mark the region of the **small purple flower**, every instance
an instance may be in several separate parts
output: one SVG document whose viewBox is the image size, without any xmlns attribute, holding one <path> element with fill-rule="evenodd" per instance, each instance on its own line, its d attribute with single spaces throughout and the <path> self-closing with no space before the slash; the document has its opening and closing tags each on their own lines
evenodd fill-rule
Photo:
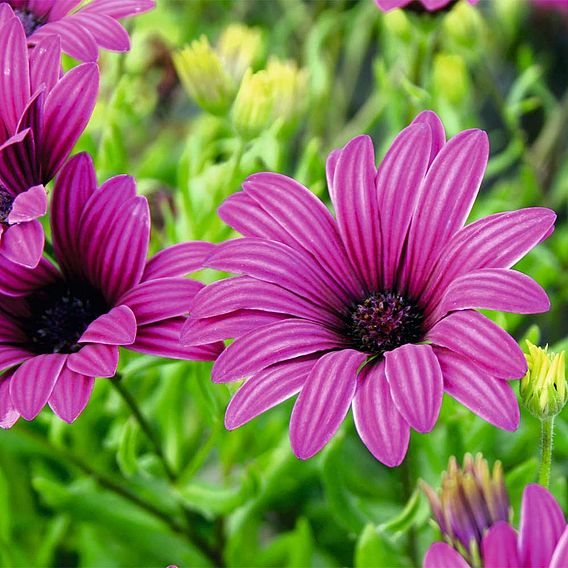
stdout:
<svg viewBox="0 0 568 568">
<path fill-rule="evenodd" d="M 124 52 L 130 50 L 130 40 L 127 30 L 116 20 L 148 12 L 155 7 L 155 0 L 93 0 L 77 10 L 73 11 L 83 0 L 0 0 L 11 7 L 21 22 L 30 45 L 35 45 L 52 34 L 60 38 L 63 51 L 76 59 L 83 61 L 97 61 L 99 47 L 113 51 Z"/>
<path fill-rule="evenodd" d="M 25 35 L 21 24 L 7 5 L 0 5 L 0 66 L 4 71 L 0 76 L 0 254 L 15 263 L 30 267 L 36 266 L 42 254 L 44 242 L 43 230 L 37 218 L 46 214 L 47 199 L 44 187 L 59 171 L 85 127 L 94 107 L 98 91 L 98 69 L 95 63 L 82 64 L 61 76 L 59 39 L 55 36 L 41 40 L 33 51 L 28 51 Z"/>
<path fill-rule="evenodd" d="M 506 521 L 499 521 L 492 525 L 482 540 L 481 553 L 483 568 L 565 568 L 568 564 L 568 528 L 561 508 L 548 490 L 536 484 L 529 484 L 524 491 L 522 502 L 519 534 Z M 424 568 L 469 568 L 470 564 L 453 548 L 445 542 L 438 542 L 431 545 L 424 559 Z"/>
<path fill-rule="evenodd" d="M 205 263 L 211 268 L 243 275 L 211 284 L 196 296 L 181 341 L 196 345 L 226 338 L 236 338 L 214 364 L 212 380 L 218 383 L 248 379 L 233 398 L 226 412 L 225 425 L 232 430 L 299 392 L 291 418 L 290 433 L 294 453 L 303 460 L 313 456 L 333 437 L 352 404 L 357 432 L 375 457 L 391 467 L 401 463 L 406 453 L 411 428 L 423 433 L 431 431 L 437 420 L 444 391 L 489 422 L 503 429 L 516 430 L 520 418 L 516 396 L 506 379 L 523 377 L 527 369 L 525 357 L 512 337 L 475 309 L 480 308 L 523 313 L 548 311 L 550 303 L 544 290 L 528 276 L 509 268 L 552 232 L 556 214 L 545 208 L 534 208 L 491 215 L 464 227 L 483 177 L 489 152 L 487 134 L 478 130 L 463 131 L 446 143 L 443 125 L 433 112 L 425 112 L 397 136 L 377 171 L 372 139 L 361 135 L 330 155 L 327 165 L 328 185 L 337 218 L 306 188 L 281 174 L 255 173 L 244 182 L 244 191 L 229 197 L 218 211 L 223 220 L 246 237 L 221 244 Z"/>
<path fill-rule="evenodd" d="M 419 9 L 420 8 L 430 12 L 434 12 L 445 8 L 449 5 L 454 4 L 456 0 L 374 0 L 379 9 L 385 12 L 388 12 L 394 9 L 411 7 L 416 4 Z M 480 0 L 467 0 L 471 4 L 477 4 Z"/>
<path fill-rule="evenodd" d="M 0 378 L 0 427 L 10 428 L 20 415 L 31 421 L 47 402 L 58 416 L 69 423 L 75 420 L 88 402 L 95 377 L 112 377 L 116 372 L 120 346 L 147 354 L 188 360 L 213 360 L 224 346 L 218 343 L 186 349 L 179 344 L 179 336 L 187 311 L 187 297 L 193 297 L 204 285 L 182 276 L 201 268 L 204 257 L 212 253 L 216 245 L 200 242 L 183 243 L 163 250 L 147 261 L 150 227 L 148 203 L 144 197 L 137 196 L 134 180 L 128 176 L 118 176 L 110 179 L 98 188 L 92 162 L 87 154 L 79 154 L 68 162 L 57 179 L 53 192 L 50 217 L 55 258 L 59 268 L 43 257 L 35 269 L 14 265 L 0 258 L 0 370 L 6 371 Z"/>
</svg>

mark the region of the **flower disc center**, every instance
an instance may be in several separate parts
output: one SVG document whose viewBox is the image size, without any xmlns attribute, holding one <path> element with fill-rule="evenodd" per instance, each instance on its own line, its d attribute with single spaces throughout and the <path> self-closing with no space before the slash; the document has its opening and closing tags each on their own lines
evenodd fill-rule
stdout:
<svg viewBox="0 0 568 568">
<path fill-rule="evenodd" d="M 415 303 L 394 292 L 388 291 L 374 293 L 352 308 L 347 328 L 347 333 L 352 339 L 356 348 L 362 351 L 376 355 L 381 355 L 407 343 L 416 343 L 422 339 L 423 312 Z"/>
<path fill-rule="evenodd" d="M 23 26 L 26 37 L 30 37 L 37 29 L 44 25 L 44 19 L 33 14 L 30 10 L 26 9 L 15 9 L 14 13 L 20 20 Z"/>
<path fill-rule="evenodd" d="M 12 209 L 14 199 L 10 193 L 6 190 L 7 189 L 0 184 L 0 224 L 7 224 L 7 220 L 10 213 Z"/>
<path fill-rule="evenodd" d="M 80 350 L 77 342 L 90 324 L 101 315 L 108 312 L 109 308 L 100 294 L 96 290 L 59 283 L 46 287 L 27 300 L 30 314 L 25 325 L 31 349 L 39 353 L 72 353 Z"/>
</svg>

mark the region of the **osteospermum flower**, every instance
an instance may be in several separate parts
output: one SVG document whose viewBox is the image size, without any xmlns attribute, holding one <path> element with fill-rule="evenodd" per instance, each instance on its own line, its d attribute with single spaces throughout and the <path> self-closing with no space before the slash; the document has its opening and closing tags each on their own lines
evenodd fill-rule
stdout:
<svg viewBox="0 0 568 568">
<path fill-rule="evenodd" d="M 481 562 L 472 565 L 484 568 L 565 568 L 568 564 L 568 529 L 561 508 L 547 489 L 535 484 L 529 484 L 523 492 L 519 531 L 518 535 L 511 525 L 504 521 L 499 521 L 492 525 L 481 541 Z M 424 568 L 469 568 L 470 564 L 453 548 L 445 542 L 437 542 L 430 547 L 424 559 Z"/>
<path fill-rule="evenodd" d="M 550 307 L 545 291 L 530 278 L 509 268 L 552 232 L 555 214 L 546 208 L 534 208 L 494 214 L 464 227 L 482 180 L 488 156 L 487 134 L 468 129 L 445 143 L 444 128 L 435 113 L 425 112 L 397 136 L 377 171 L 372 139 L 361 135 L 330 155 L 327 165 L 328 183 L 336 217 L 304 186 L 280 174 L 258 173 L 245 180 L 244 191 L 228 198 L 218 211 L 222 219 L 246 237 L 221 244 L 205 263 L 207 267 L 243 275 L 214 283 L 196 295 L 182 340 L 191 345 L 226 338 L 236 338 L 214 364 L 212 380 L 219 383 L 248 378 L 229 405 L 225 419 L 227 428 L 235 428 L 300 391 L 290 422 L 291 444 L 298 458 L 310 458 L 330 440 L 352 406 L 358 434 L 376 458 L 391 467 L 400 463 L 406 454 L 411 429 L 428 433 L 437 421 L 444 391 L 486 420 L 503 429 L 515 430 L 519 420 L 518 402 L 506 379 L 519 378 L 528 370 L 524 355 L 513 338 L 475 308 L 527 313 L 546 311 Z"/>
<path fill-rule="evenodd" d="M 111 377 L 116 373 L 120 345 L 143 353 L 180 359 L 210 360 L 219 354 L 222 344 L 213 344 L 195 348 L 182 348 L 179 343 L 179 335 L 187 308 L 187 296 L 193 296 L 204 285 L 181 276 L 200 268 L 203 257 L 211 253 L 215 245 L 198 242 L 185 243 L 165 249 L 147 261 L 150 224 L 148 204 L 144 197 L 137 196 L 134 180 L 128 176 L 116 176 L 97 188 L 94 168 L 87 154 L 78 154 L 64 167 L 54 186 L 50 217 L 54 252 L 58 268 L 45 258 L 33 269 L 8 264 L 0 258 L 0 370 L 6 371 L 0 378 L 0 427 L 11 427 L 20 415 L 31 421 L 47 402 L 58 416 L 69 423 L 75 420 L 88 402 L 95 377 Z"/>
<path fill-rule="evenodd" d="M 54 36 L 41 40 L 32 52 L 28 51 L 24 31 L 20 22 L 7 5 L 0 5 L 0 67 L 4 70 L 0 75 L 0 254 L 12 261 L 30 267 L 36 266 L 42 254 L 44 242 L 43 230 L 37 218 L 46 213 L 47 199 L 44 187 L 59 171 L 88 122 L 96 101 L 99 73 L 95 63 L 82 64 L 61 77 L 59 39 Z"/>
<path fill-rule="evenodd" d="M 56 35 L 60 38 L 63 51 L 76 59 L 83 61 L 97 61 L 99 48 L 121 52 L 130 50 L 130 41 L 128 32 L 117 20 L 147 12 L 155 7 L 155 0 L 93 0 L 75 10 L 83 0 L 2 0 L 6 4 L 11 6 L 15 14 L 21 21 L 30 45 L 34 45 L 51 35 Z"/>
<path fill-rule="evenodd" d="M 432 12 L 440 10 L 455 3 L 455 0 L 375 0 L 376 5 L 383 11 L 387 12 L 397 8 L 404 8 L 411 7 L 415 5 L 419 8 Z M 467 0 L 471 4 L 477 4 L 480 0 Z"/>
</svg>

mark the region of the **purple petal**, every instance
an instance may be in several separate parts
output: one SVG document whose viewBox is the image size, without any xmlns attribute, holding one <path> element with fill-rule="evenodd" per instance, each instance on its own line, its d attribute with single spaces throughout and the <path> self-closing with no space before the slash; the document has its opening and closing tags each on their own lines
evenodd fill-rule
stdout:
<svg viewBox="0 0 568 568">
<path fill-rule="evenodd" d="M 244 274 L 267 282 L 271 282 L 311 300 L 318 305 L 326 304 L 333 308 L 343 305 L 328 287 L 329 277 L 308 255 L 278 242 L 254 238 L 243 238 L 225 242 L 218 246 L 215 252 L 205 261 L 208 267 L 238 274 Z"/>
<path fill-rule="evenodd" d="M 568 564 L 568 527 L 566 527 L 557 545 L 549 566 L 549 568 L 565 568 Z"/>
<path fill-rule="evenodd" d="M 45 111 L 44 125 L 42 129 L 40 146 L 43 154 L 43 182 L 46 183 L 54 177 L 64 163 L 85 127 L 93 111 L 98 92 L 99 82 L 99 75 L 98 66 L 92 62 L 78 66 L 69 71 L 54 87 L 46 98 L 44 107 Z"/>
<path fill-rule="evenodd" d="M 147 354 L 163 357 L 186 360 L 212 361 L 216 359 L 224 348 L 224 343 L 216 343 L 193 347 L 185 347 L 180 344 L 180 335 L 185 319 L 178 317 L 145 326 L 139 327 L 135 343 L 128 346 L 129 349 Z"/>
<path fill-rule="evenodd" d="M 43 85 L 48 94 L 59 80 L 61 73 L 61 42 L 59 36 L 55 35 L 50 35 L 38 42 L 30 52 L 30 72 L 31 92 L 35 92 Z"/>
<path fill-rule="evenodd" d="M 443 381 L 440 366 L 431 346 L 407 344 L 385 354 L 385 372 L 390 388 L 390 392 L 396 406 L 402 416 L 412 428 L 422 433 L 430 432 L 436 423 L 439 413 L 443 396 Z"/>
<path fill-rule="evenodd" d="M 90 377 L 95 377 L 108 378 L 113 377 L 116 373 L 119 357 L 119 350 L 117 346 L 98 343 L 89 344 L 83 345 L 77 353 L 70 354 L 67 361 L 67 368 L 76 373 Z"/>
<path fill-rule="evenodd" d="M 49 405 L 55 414 L 67 423 L 73 423 L 82 412 L 86 406 L 90 398 L 95 380 L 91 377 L 76 373 L 67 368 L 62 371 L 49 399 Z"/>
<path fill-rule="evenodd" d="M 10 224 L 20 223 L 33 220 L 46 214 L 47 210 L 47 195 L 45 189 L 41 184 L 30 188 L 26 191 L 17 195 L 14 200 L 11 211 L 7 219 Z"/>
<path fill-rule="evenodd" d="M 432 143 L 432 134 L 430 128 L 423 124 L 414 124 L 403 130 L 395 139 L 379 167 L 376 181 L 382 241 L 383 275 L 383 287 L 390 290 L 394 286 L 406 237 L 419 195 L 418 189 L 427 171 Z"/>
<path fill-rule="evenodd" d="M 263 326 L 273 324 L 289 318 L 285 315 L 257 310 L 238 310 L 227 314 L 200 319 L 188 318 L 182 330 L 180 340 L 183 345 L 194 346 L 240 337 Z"/>
<path fill-rule="evenodd" d="M 191 306 L 191 315 L 196 318 L 212 317 L 240 309 L 255 309 L 286 314 L 338 327 L 342 325 L 342 321 L 334 314 L 327 310 L 323 310 L 304 298 L 274 284 L 257 280 L 247 276 L 224 279 L 210 284 L 196 295 Z"/>
<path fill-rule="evenodd" d="M 0 293 L 10 296 L 17 297 L 26 295 L 38 288 L 46 286 L 60 279 L 60 274 L 53 264 L 44 258 L 41 258 L 37 266 L 33 269 L 18 265 L 0 256 Z M 4 234 L 1 238 L 5 238 Z"/>
<path fill-rule="evenodd" d="M 23 362 L 33 357 L 33 353 L 23 348 L 4 345 L 0 345 L 0 370 L 4 370 Z"/>
<path fill-rule="evenodd" d="M 71 10 L 80 4 L 82 0 L 57 0 L 50 9 L 49 13 L 49 17 L 50 21 L 55 21 L 60 19 L 67 15 Z"/>
<path fill-rule="evenodd" d="M 107 15 L 94 13 L 83 13 L 80 11 L 69 18 L 73 23 L 87 30 L 91 33 L 99 47 L 110 50 L 121 52 L 127 52 L 130 48 L 130 41 L 128 33 L 121 24 L 111 17 Z"/>
<path fill-rule="evenodd" d="M 0 6 L 0 29 L 14 17 L 14 13 L 10 5 L 6 3 L 2 3 Z"/>
<path fill-rule="evenodd" d="M 481 130 L 468 130 L 460 133 L 444 145 L 432 164 L 423 182 L 408 236 L 408 250 L 405 261 L 403 278 L 411 295 L 415 295 L 420 292 L 442 248 L 450 237 L 463 226 L 477 195 L 486 167 L 489 151 L 487 135 Z"/>
<path fill-rule="evenodd" d="M 482 543 L 482 550 L 484 565 L 488 568 L 517 568 L 520 566 L 518 557 L 517 546 L 517 533 L 509 524 L 503 521 L 499 521 L 492 526 L 484 537 Z"/>
<path fill-rule="evenodd" d="M 469 225 L 455 234 L 444 247 L 423 295 L 423 301 L 438 302 L 451 282 L 460 276 L 472 271 L 487 268 L 510 268 L 551 233 L 557 215 L 553 211 L 543 208 L 530 208 L 516 211 L 501 213 L 484 218 Z"/>
<path fill-rule="evenodd" d="M 480 313 L 469 310 L 465 310 L 451 314 L 436 324 L 427 334 L 427 339 L 436 345 L 446 348 L 472 360 L 475 364 L 486 370 L 489 374 L 498 378 L 509 379 L 520 378 L 527 372 L 527 361 L 515 340 L 506 332 Z"/>
<path fill-rule="evenodd" d="M 417 115 L 412 124 L 425 124 L 431 129 L 431 150 L 429 164 L 431 164 L 446 142 L 444 126 L 438 116 L 433 112 L 429 110 L 425 110 Z"/>
<path fill-rule="evenodd" d="M 487 373 L 468 359 L 445 349 L 435 348 L 435 352 L 442 370 L 444 381 L 444 389 L 448 394 L 483 419 L 499 428 L 509 431 L 514 431 L 518 428 L 520 417 L 519 407 L 515 393 L 511 386 L 506 382 L 487 375 Z"/>
<path fill-rule="evenodd" d="M 353 278 L 353 272 L 334 220 L 330 212 L 316 196 L 299 183 L 283 175 L 272 173 L 260 173 L 249 176 L 243 185 L 246 194 L 256 201 L 272 219 L 288 233 L 290 242 L 284 242 L 294 248 L 298 246 L 313 254 L 320 265 L 331 274 L 336 282 L 335 290 L 342 295 L 341 284 L 346 286 L 347 295 L 343 294 L 346 299 L 361 292 L 359 285 Z"/>
<path fill-rule="evenodd" d="M 266 411 L 298 393 L 304 384 L 308 375 L 318 359 L 316 355 L 290 361 L 286 361 L 259 372 L 244 383 L 230 401 L 225 414 L 225 427 L 230 430 L 236 429 Z"/>
<path fill-rule="evenodd" d="M 9 371 L 0 376 L 0 428 L 7 429 L 11 428 L 21 416 L 15 408 L 12 402 L 10 394 L 10 381 L 13 375 L 14 371 Z"/>
<path fill-rule="evenodd" d="M 88 13 L 98 13 L 105 14 L 113 18 L 118 19 L 126 17 L 138 15 L 153 9 L 155 6 L 155 0 L 97 0 L 86 5 L 80 12 Z"/>
<path fill-rule="evenodd" d="M 342 149 L 333 149 L 328 156 L 326 162 L 326 176 L 328 188 L 328 192 L 332 201 L 335 202 L 337 198 L 335 190 L 335 173 L 339 159 Z"/>
<path fill-rule="evenodd" d="M 110 345 L 130 345 L 136 340 L 137 324 L 136 319 L 131 309 L 125 305 L 121 305 L 112 309 L 111 311 L 99 317 L 90 324 L 79 340 L 79 343 L 98 343 Z"/>
<path fill-rule="evenodd" d="M 67 358 L 67 355 L 57 354 L 48 354 L 46 355 L 38 355 L 24 362 L 16 371 L 10 382 L 10 395 L 14 406 L 24 419 L 33 420 L 47 403 Z"/>
<path fill-rule="evenodd" d="M 407 452 L 410 436 L 410 427 L 401 415 L 392 398 L 389 385 L 386 377 L 384 362 L 367 364 L 360 372 L 358 388 L 353 403 L 353 413 L 356 429 L 363 442 L 376 459 L 389 467 L 395 467 L 401 464 Z"/>
<path fill-rule="evenodd" d="M 235 381 L 251 375 L 278 362 L 309 354 L 343 347 L 345 343 L 342 337 L 321 325 L 306 321 L 291 319 L 255 330 L 235 340 L 219 357 L 212 370 L 212 382 L 226 382 Z"/>
<path fill-rule="evenodd" d="M 369 291 L 376 290 L 379 284 L 380 238 L 379 217 L 375 184 L 376 169 L 373 144 L 369 136 L 360 136 L 350 141 L 341 152 L 335 171 L 334 180 L 334 204 L 340 233 L 352 264 L 358 272 L 360 279 L 367 287 Z"/>
<path fill-rule="evenodd" d="M 356 391 L 357 383 L 357 372 L 360 365 L 364 362 L 366 355 L 357 351 L 347 349 L 341 351 L 329 353 L 321 357 L 311 370 L 298 398 L 294 406 L 290 421 L 290 439 L 293 451 L 298 458 L 303 460 L 308 459 L 321 450 L 329 441 L 342 423 L 348 411 Z"/>
<path fill-rule="evenodd" d="M 131 289 L 119 299 L 118 303 L 126 305 L 133 311 L 138 325 L 144 325 L 177 316 L 187 315 L 194 296 L 205 286 L 200 282 L 178 277 L 176 278 L 162 278 L 145 282 Z"/>
<path fill-rule="evenodd" d="M 541 286 L 528 276 L 519 272 L 508 269 L 481 269 L 459 277 L 450 284 L 440 303 L 435 309 L 430 319 L 435 321 L 452 311 L 476 308 L 524 314 L 547 312 L 550 308 L 550 302 L 546 293 Z"/>
<path fill-rule="evenodd" d="M 423 568 L 470 568 L 469 564 L 464 559 L 459 553 L 444 542 L 436 542 L 430 546 L 425 556 L 423 564 Z"/>
<path fill-rule="evenodd" d="M 41 182 L 40 167 L 37 157 L 36 144 L 34 134 L 29 128 L 25 128 L 7 140 L 0 148 L 0 179 L 2 179 L 3 185 L 13 194 L 19 194 L 36 185 Z"/>
<path fill-rule="evenodd" d="M 2 343 L 16 344 L 17 343 L 25 343 L 27 340 L 27 336 L 20 325 L 17 319 L 0 313 L 0 347 L 3 347 Z"/>
<path fill-rule="evenodd" d="M 65 272 L 70 276 L 80 272 L 84 253 L 81 249 L 78 242 L 79 222 L 84 208 L 89 198 L 96 191 L 96 176 L 92 159 L 87 153 L 80 153 L 70 159 L 61 171 L 54 185 L 51 206 L 51 216 L 52 242 L 57 259 Z"/>
<path fill-rule="evenodd" d="M 212 254 L 216 247 L 216 245 L 212 243 L 201 241 L 191 241 L 174 245 L 162 250 L 155 255 L 147 262 L 142 279 L 144 281 L 160 278 L 185 276 L 203 268 L 205 259 Z"/>
<path fill-rule="evenodd" d="M 40 222 L 36 220 L 32 220 L 21 224 L 13 225 L 3 233 L 0 243 L 0 253 L 6 258 L 15 263 L 32 269 L 36 267 L 40 261 L 43 251 L 45 239 L 43 227 Z"/>
<path fill-rule="evenodd" d="M 98 48 L 95 39 L 88 29 L 73 22 L 71 18 L 65 18 L 60 20 L 47 23 L 35 31 L 33 36 L 35 41 L 39 41 L 51 35 L 59 35 L 61 42 L 61 50 L 79 61 L 96 62 L 98 58 Z"/>
<path fill-rule="evenodd" d="M 521 516 L 519 532 L 519 555 L 520 565 L 532 568 L 537 568 L 549 566 L 555 549 L 566 527 L 566 524 L 562 510 L 550 492 L 546 489 L 536 484 L 529 484 L 524 490 L 521 509 Z"/>
</svg>

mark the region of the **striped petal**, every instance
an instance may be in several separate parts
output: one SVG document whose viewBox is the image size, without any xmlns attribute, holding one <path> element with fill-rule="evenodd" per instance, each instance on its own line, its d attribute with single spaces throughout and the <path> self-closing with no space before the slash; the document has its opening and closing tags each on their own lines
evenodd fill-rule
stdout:
<svg viewBox="0 0 568 568">
<path fill-rule="evenodd" d="M 519 568 L 519 563 L 517 547 L 517 533 L 509 524 L 503 521 L 499 521 L 491 527 L 483 539 L 482 544 L 482 549 L 484 564 L 488 568 Z"/>
<path fill-rule="evenodd" d="M 90 398 L 94 384 L 94 378 L 80 374 L 67 368 L 62 371 L 49 399 L 49 405 L 55 414 L 67 423 L 73 423 L 85 408 Z"/>
<path fill-rule="evenodd" d="M 162 250 L 155 255 L 147 262 L 142 279 L 144 281 L 160 278 L 185 276 L 203 268 L 205 259 L 212 254 L 216 247 L 216 245 L 212 243 L 201 241 L 190 241 L 171 246 Z"/>
<path fill-rule="evenodd" d="M 74 372 L 87 377 L 95 377 L 108 378 L 112 377 L 116 374 L 119 358 L 119 348 L 115 345 L 109 345 L 100 343 L 84 344 L 77 353 L 70 354 L 67 361 L 67 368 Z"/>
<path fill-rule="evenodd" d="M 130 345 L 136 340 L 137 324 L 136 319 L 131 309 L 124 304 L 113 309 L 99 317 L 90 324 L 79 340 L 79 343 L 97 343 L 109 345 Z"/>
</svg>

